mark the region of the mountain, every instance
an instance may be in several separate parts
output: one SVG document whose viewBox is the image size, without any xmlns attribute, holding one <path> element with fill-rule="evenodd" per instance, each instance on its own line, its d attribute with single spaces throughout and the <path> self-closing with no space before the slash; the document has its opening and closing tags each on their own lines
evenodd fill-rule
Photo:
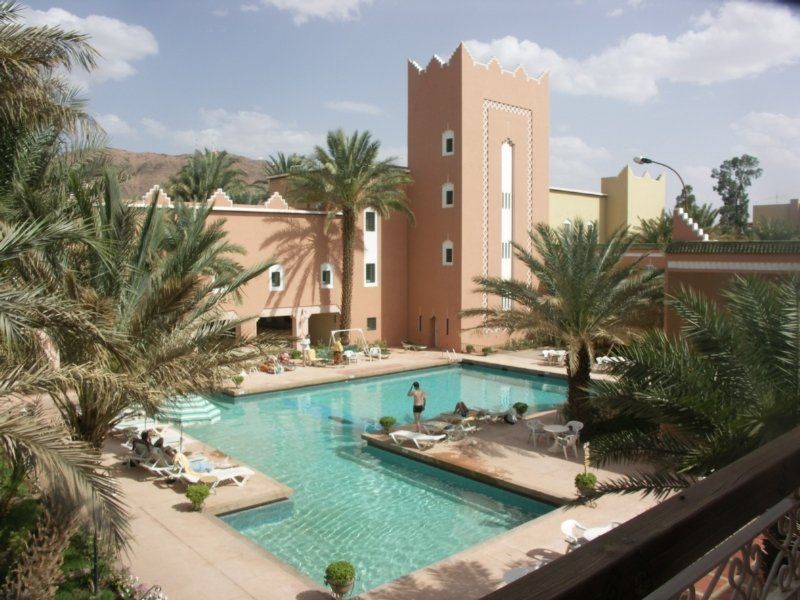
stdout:
<svg viewBox="0 0 800 600">
<path fill-rule="evenodd" d="M 135 152 L 119 149 L 108 149 L 113 164 L 124 170 L 128 177 L 121 185 L 122 196 L 126 199 L 139 199 L 155 185 L 166 188 L 170 180 L 182 167 L 188 159 L 189 154 L 172 155 L 148 152 Z M 233 155 L 239 162 L 238 167 L 244 171 L 246 182 L 251 184 L 263 178 L 263 162 L 241 156 Z"/>
</svg>

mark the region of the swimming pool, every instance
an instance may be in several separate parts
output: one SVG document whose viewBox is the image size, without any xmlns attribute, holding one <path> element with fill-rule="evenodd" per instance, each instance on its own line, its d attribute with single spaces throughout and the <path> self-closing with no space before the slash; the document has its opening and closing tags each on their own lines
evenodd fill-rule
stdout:
<svg viewBox="0 0 800 600">
<path fill-rule="evenodd" d="M 326 565 L 333 560 L 349 560 L 357 569 L 356 593 L 365 591 L 444 558 L 552 510 L 552 506 L 513 494 L 365 445 L 359 436 L 382 416 L 393 415 L 401 422 L 411 421 L 411 399 L 405 395 L 412 381 L 419 380 L 428 397 L 427 417 L 451 410 L 459 399 L 474 407 L 497 409 L 521 400 L 541 411 L 564 401 L 567 387 L 557 379 L 513 375 L 488 369 L 465 366 L 425 370 L 252 396 L 229 403 L 219 403 L 223 420 L 213 425 L 192 426 L 191 435 L 266 472 L 296 490 L 290 500 L 221 517 L 225 522 L 316 581 L 322 581 Z"/>
</svg>

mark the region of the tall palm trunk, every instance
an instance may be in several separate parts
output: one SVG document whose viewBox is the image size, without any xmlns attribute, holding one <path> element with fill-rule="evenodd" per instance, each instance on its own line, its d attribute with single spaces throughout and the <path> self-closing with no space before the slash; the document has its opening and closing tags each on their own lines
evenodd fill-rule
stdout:
<svg viewBox="0 0 800 600">
<path fill-rule="evenodd" d="M 577 354 L 577 364 L 574 372 L 571 365 L 572 361 L 567 359 L 568 393 L 568 398 L 567 407 L 570 419 L 580 420 L 585 423 L 590 420 L 588 413 L 586 404 L 587 400 L 587 389 L 590 383 L 591 361 L 588 347 L 583 343 L 579 348 Z"/>
<path fill-rule="evenodd" d="M 356 226 L 356 213 L 351 210 L 344 210 L 342 217 L 342 247 L 343 251 L 342 264 L 342 295 L 341 300 L 340 329 L 349 329 L 351 324 L 351 311 L 353 282 L 354 260 L 354 249 Z"/>
<path fill-rule="evenodd" d="M 65 551 L 70 543 L 70 539 L 77 529 L 77 512 L 67 515 L 51 512 L 45 505 L 40 512 L 36 525 L 23 551 L 7 576 L 0 593 L 0 597 L 10 600 L 49 600 L 53 598 L 56 589 L 62 578 L 61 568 Z"/>
</svg>

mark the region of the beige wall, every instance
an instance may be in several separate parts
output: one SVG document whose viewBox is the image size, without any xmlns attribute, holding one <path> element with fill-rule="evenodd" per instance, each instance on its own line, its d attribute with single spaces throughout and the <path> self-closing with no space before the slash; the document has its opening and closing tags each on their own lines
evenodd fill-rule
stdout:
<svg viewBox="0 0 800 600">
<path fill-rule="evenodd" d="M 615 230 L 624 226 L 637 227 L 640 219 L 654 218 L 660 216 L 665 207 L 666 187 L 666 182 L 663 176 L 653 179 L 647 171 L 641 176 L 637 176 L 630 167 L 626 166 L 615 177 L 606 177 L 601 179 L 601 192 L 607 196 L 605 211 L 605 226 L 604 231 L 606 238 Z"/>
<path fill-rule="evenodd" d="M 572 221 L 579 218 L 586 222 L 593 221 L 598 224 L 599 231 L 605 233 L 605 213 L 604 209 L 606 198 L 603 194 L 563 188 L 549 188 L 549 214 L 548 223 L 553 227 L 561 227 L 567 220 Z"/>
<path fill-rule="evenodd" d="M 767 205 L 753 205 L 753 218 L 754 222 L 760 220 L 780 220 L 785 221 L 794 225 L 800 227 L 800 199 L 791 199 L 788 203 Z"/>
</svg>

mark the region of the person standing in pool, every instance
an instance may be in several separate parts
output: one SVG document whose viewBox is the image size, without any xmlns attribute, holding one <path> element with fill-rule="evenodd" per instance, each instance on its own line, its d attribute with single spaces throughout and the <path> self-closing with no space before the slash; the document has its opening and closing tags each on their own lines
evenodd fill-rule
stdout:
<svg viewBox="0 0 800 600">
<path fill-rule="evenodd" d="M 414 421 L 417 427 L 418 432 L 422 433 L 421 422 L 421 415 L 425 408 L 426 400 L 426 394 L 420 387 L 420 382 L 414 381 L 407 395 L 413 398 L 413 407 Z"/>
</svg>

